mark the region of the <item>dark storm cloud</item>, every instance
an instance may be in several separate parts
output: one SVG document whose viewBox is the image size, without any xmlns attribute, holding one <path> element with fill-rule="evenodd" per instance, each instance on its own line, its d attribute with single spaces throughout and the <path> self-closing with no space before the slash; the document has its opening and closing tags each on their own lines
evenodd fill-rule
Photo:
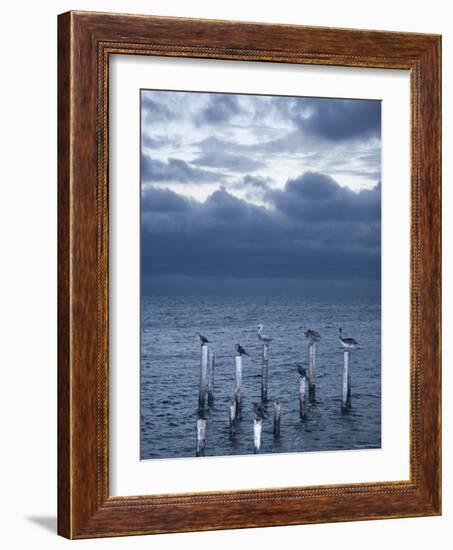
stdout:
<svg viewBox="0 0 453 550">
<path fill-rule="evenodd" d="M 310 147 L 315 147 L 317 156 L 321 157 L 325 147 L 338 146 L 353 140 L 360 140 L 362 145 L 372 140 L 380 139 L 381 131 L 381 101 L 308 98 L 281 98 L 273 103 L 273 108 L 281 119 L 282 123 L 287 122 L 291 127 L 286 134 L 249 146 L 248 149 L 272 154 L 281 153 L 291 154 L 297 152 L 306 151 L 308 138 L 316 139 L 316 146 L 311 142 Z M 361 155 L 355 152 L 357 159 L 374 166 L 380 162 L 380 150 Z"/>
<path fill-rule="evenodd" d="M 196 119 L 198 124 L 216 124 L 229 122 L 231 118 L 241 113 L 241 109 L 237 95 L 221 94 L 212 94 L 207 96 L 210 98 L 207 104 L 198 115 Z"/>
<path fill-rule="evenodd" d="M 171 214 L 179 212 L 188 212 L 196 203 L 167 189 L 154 188 L 151 192 L 143 192 L 141 202 L 142 214 L 155 213 L 169 213 Z"/>
<path fill-rule="evenodd" d="M 306 132 L 333 141 L 362 137 L 379 137 L 381 124 L 381 101 L 359 100 L 325 99 L 321 101 L 317 99 L 305 100 L 303 104 L 304 116 L 297 116 L 298 104 L 294 109 L 294 119 L 297 125 Z M 305 115 L 308 106 L 309 116 Z"/>
<path fill-rule="evenodd" d="M 299 279 L 334 280 L 360 278 L 377 281 L 380 276 L 380 216 L 376 205 L 379 201 L 380 185 L 371 191 L 356 193 L 343 190 L 334 180 L 320 174 L 305 174 L 295 180 L 288 181 L 284 190 L 270 194 L 275 208 L 266 209 L 235 197 L 222 188 L 211 195 L 202 203 L 183 198 L 168 190 L 147 189 L 143 193 L 142 214 L 142 256 L 144 277 L 162 276 L 179 277 L 220 277 L 270 279 Z M 366 209 L 367 214 L 362 214 L 361 209 Z"/>
<path fill-rule="evenodd" d="M 159 183 L 164 182 L 191 183 L 204 183 L 219 182 L 224 180 L 225 176 L 216 172 L 212 172 L 194 167 L 190 164 L 182 160 L 174 158 L 169 158 L 167 162 L 162 161 L 152 158 L 148 155 L 142 153 L 141 158 L 141 177 L 143 182 L 155 182 Z"/>
<path fill-rule="evenodd" d="M 357 193 L 346 187 L 340 187 L 334 179 L 326 175 L 312 172 L 308 172 L 295 179 L 288 180 L 284 190 L 274 190 L 268 192 L 268 196 L 274 203 L 278 209 L 292 217 L 310 222 L 328 221 L 332 222 L 343 221 L 374 222 L 380 219 L 380 185 L 370 190 L 363 190 Z"/>
</svg>

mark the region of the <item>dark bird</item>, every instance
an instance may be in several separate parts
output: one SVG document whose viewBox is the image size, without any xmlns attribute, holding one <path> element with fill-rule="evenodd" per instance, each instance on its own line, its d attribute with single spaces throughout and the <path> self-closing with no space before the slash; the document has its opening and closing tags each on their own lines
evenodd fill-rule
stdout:
<svg viewBox="0 0 453 550">
<path fill-rule="evenodd" d="M 246 355 L 248 356 L 249 355 L 240 344 L 236 344 L 235 347 L 236 351 L 239 356 Z"/>
<path fill-rule="evenodd" d="M 258 324 L 257 326 L 258 330 L 258 336 L 261 341 L 266 342 L 271 342 L 272 340 L 272 338 L 268 336 L 262 334 L 263 326 L 262 324 Z"/>
<path fill-rule="evenodd" d="M 268 416 L 268 412 L 263 403 L 261 403 L 257 404 L 256 401 L 253 405 L 255 414 L 256 414 L 257 419 L 261 419 L 269 417 Z"/>
<path fill-rule="evenodd" d="M 314 342 L 318 342 L 321 338 L 320 334 L 316 331 L 311 329 L 308 329 L 308 330 L 304 332 L 305 337 L 312 343 Z"/>
<path fill-rule="evenodd" d="M 209 343 L 209 340 L 199 332 L 197 332 L 197 336 L 198 335 L 202 346 Z"/>
<path fill-rule="evenodd" d="M 305 368 L 300 365 L 298 367 L 298 372 L 301 377 L 307 377 L 307 373 Z"/>
<path fill-rule="evenodd" d="M 356 349 L 359 345 L 357 341 L 355 339 L 351 338 L 343 338 L 342 335 L 342 328 L 339 328 L 339 339 L 343 347 L 350 350 Z"/>
</svg>

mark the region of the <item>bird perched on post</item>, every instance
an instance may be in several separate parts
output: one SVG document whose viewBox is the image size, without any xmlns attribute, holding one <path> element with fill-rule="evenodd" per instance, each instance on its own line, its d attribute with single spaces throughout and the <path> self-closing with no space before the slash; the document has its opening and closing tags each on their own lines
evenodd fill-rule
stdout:
<svg viewBox="0 0 453 550">
<path fill-rule="evenodd" d="M 255 414 L 257 419 L 263 419 L 268 417 L 268 412 L 263 403 L 259 403 L 259 404 L 255 402 L 253 405 Z"/>
<path fill-rule="evenodd" d="M 209 343 L 209 340 L 199 332 L 197 332 L 197 336 L 198 335 L 202 346 Z"/>
<path fill-rule="evenodd" d="M 262 324 L 258 324 L 257 326 L 258 330 L 258 336 L 261 341 L 266 342 L 271 342 L 272 340 L 272 338 L 268 336 L 262 334 L 263 326 Z"/>
<path fill-rule="evenodd" d="M 343 338 L 342 335 L 342 329 L 340 326 L 339 331 L 339 339 L 343 347 L 350 350 L 356 349 L 359 345 L 357 341 L 355 339 L 351 338 Z"/>
<path fill-rule="evenodd" d="M 298 365 L 298 372 L 301 377 L 303 377 L 307 378 L 307 373 L 305 368 L 304 368 L 300 365 Z"/>
<path fill-rule="evenodd" d="M 304 332 L 305 337 L 310 341 L 310 343 L 318 342 L 321 338 L 320 334 L 316 331 L 311 329 L 308 329 L 308 330 Z"/>
<path fill-rule="evenodd" d="M 236 344 L 235 347 L 236 351 L 239 356 L 246 355 L 248 356 L 249 355 L 245 350 L 240 344 Z"/>
</svg>

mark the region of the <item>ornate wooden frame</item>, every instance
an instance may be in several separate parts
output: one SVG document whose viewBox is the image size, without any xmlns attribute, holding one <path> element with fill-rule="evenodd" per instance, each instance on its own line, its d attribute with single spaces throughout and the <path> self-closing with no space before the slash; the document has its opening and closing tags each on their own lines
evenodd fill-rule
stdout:
<svg viewBox="0 0 453 550">
<path fill-rule="evenodd" d="M 69 538 L 78 538 L 250 527 L 432 515 L 441 514 L 441 166 L 441 37 L 432 35 L 219 21 L 78 12 L 70 12 L 59 16 L 58 193 L 59 312 L 58 381 L 58 533 Z M 411 88 L 411 418 L 410 481 L 277 489 L 124 497 L 109 497 L 108 402 L 109 367 L 108 358 L 108 85 L 110 54 L 134 54 L 382 68 L 410 70 Z"/>
</svg>

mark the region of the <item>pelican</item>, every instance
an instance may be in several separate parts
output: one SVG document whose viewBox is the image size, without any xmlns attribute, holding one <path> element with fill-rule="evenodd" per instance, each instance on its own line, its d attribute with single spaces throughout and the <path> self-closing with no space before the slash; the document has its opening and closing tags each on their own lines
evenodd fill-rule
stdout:
<svg viewBox="0 0 453 550">
<path fill-rule="evenodd" d="M 339 339 L 343 347 L 349 350 L 357 349 L 355 348 L 359 347 L 359 345 L 357 341 L 355 339 L 351 338 L 343 338 L 342 335 L 342 328 L 339 328 Z"/>
<path fill-rule="evenodd" d="M 258 336 L 261 341 L 266 342 L 271 342 L 272 340 L 272 338 L 268 336 L 262 334 L 263 325 L 262 324 L 258 324 L 257 326 L 258 330 Z"/>
<path fill-rule="evenodd" d="M 307 378 L 307 374 L 306 369 L 299 365 L 298 368 L 298 372 L 301 377 L 303 377 Z"/>
<path fill-rule="evenodd" d="M 320 334 L 316 331 L 311 329 L 308 329 L 308 330 L 304 332 L 305 337 L 310 341 L 310 343 L 318 342 L 321 338 Z"/>
<path fill-rule="evenodd" d="M 256 414 L 257 419 L 263 419 L 268 417 L 268 412 L 267 410 L 262 403 L 257 404 L 256 401 L 253 405 L 255 414 Z"/>
<path fill-rule="evenodd" d="M 235 347 L 236 351 L 239 356 L 246 355 L 248 356 L 249 355 L 245 350 L 240 344 L 236 344 Z"/>
<path fill-rule="evenodd" d="M 197 332 L 197 336 L 198 335 L 202 346 L 209 343 L 209 340 L 199 332 Z"/>
</svg>

